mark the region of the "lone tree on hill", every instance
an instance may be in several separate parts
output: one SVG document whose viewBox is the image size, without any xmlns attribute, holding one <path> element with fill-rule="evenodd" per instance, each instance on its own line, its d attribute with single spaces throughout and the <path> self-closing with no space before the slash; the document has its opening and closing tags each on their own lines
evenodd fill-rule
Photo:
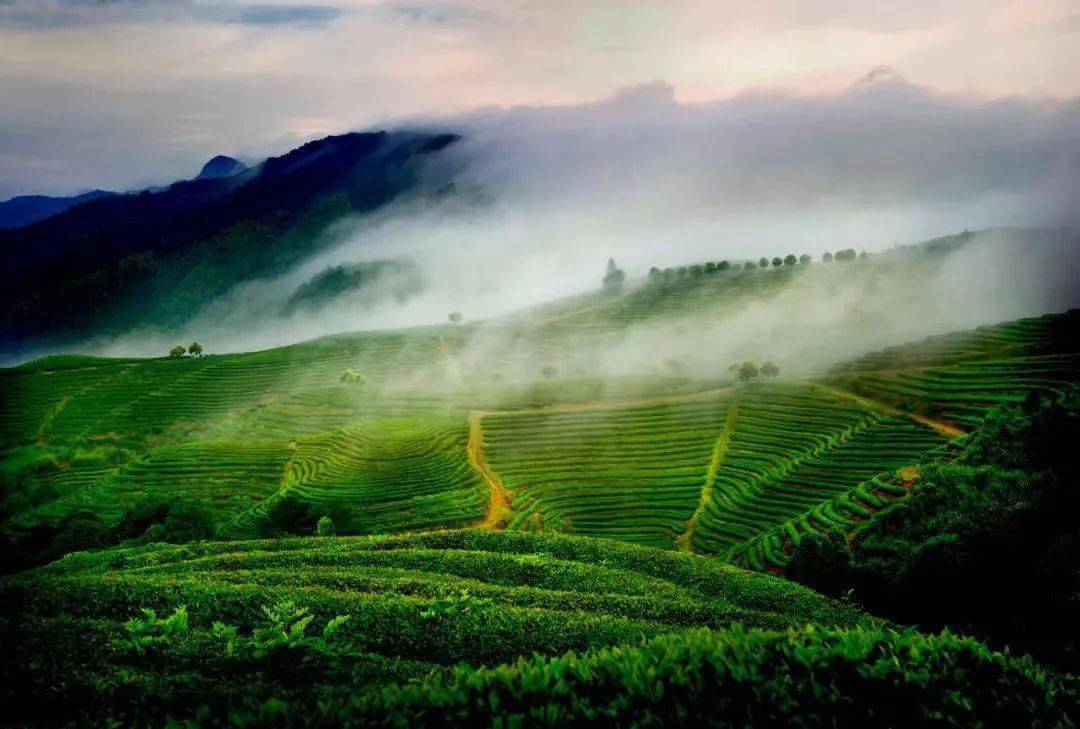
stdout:
<svg viewBox="0 0 1080 729">
<path fill-rule="evenodd" d="M 618 268 L 613 258 L 609 258 L 605 275 L 603 279 L 603 287 L 605 291 L 615 293 L 621 290 L 626 275 L 624 271 Z"/>
<path fill-rule="evenodd" d="M 769 262 L 767 258 L 763 256 L 759 260 L 757 265 L 761 268 L 766 268 L 769 264 Z"/>
<path fill-rule="evenodd" d="M 799 259 L 800 265 L 809 265 L 812 261 L 812 257 L 808 254 L 802 254 Z"/>
<path fill-rule="evenodd" d="M 169 358 L 176 359 L 184 357 L 186 349 L 181 345 L 177 345 L 172 348 L 169 352 Z"/>
<path fill-rule="evenodd" d="M 796 264 L 797 260 L 796 256 L 793 254 L 788 254 L 784 259 L 784 264 L 788 266 L 792 266 Z"/>
<path fill-rule="evenodd" d="M 734 373 L 737 379 L 741 382 L 748 382 L 756 379 L 759 375 L 758 367 L 751 360 L 747 360 L 740 363 L 734 363 L 728 367 L 730 372 Z"/>
<path fill-rule="evenodd" d="M 783 263 L 782 259 L 778 257 L 774 257 L 772 260 L 772 266 L 774 267 L 778 267 L 782 265 Z"/>
<path fill-rule="evenodd" d="M 339 376 L 339 382 L 346 384 L 361 384 L 366 383 L 367 379 L 365 375 L 361 372 L 352 368 L 348 368 Z"/>
<path fill-rule="evenodd" d="M 760 369 L 760 372 L 763 377 L 770 379 L 778 376 L 780 371 L 778 366 L 774 363 L 769 361 L 763 363 Z"/>
<path fill-rule="evenodd" d="M 193 342 L 188 348 L 188 352 L 191 356 L 196 357 L 201 357 L 203 353 L 203 349 L 202 345 L 197 342 Z"/>
<path fill-rule="evenodd" d="M 830 252 L 825 252 L 822 257 L 822 261 L 825 263 L 831 263 L 833 260 L 833 254 Z"/>
</svg>

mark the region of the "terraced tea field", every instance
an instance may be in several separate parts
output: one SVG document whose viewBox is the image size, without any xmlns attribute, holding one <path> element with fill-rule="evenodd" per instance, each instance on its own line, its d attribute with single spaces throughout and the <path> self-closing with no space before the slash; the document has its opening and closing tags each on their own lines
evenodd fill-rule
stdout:
<svg viewBox="0 0 1080 729">
<path fill-rule="evenodd" d="M 110 523 L 139 500 L 182 497 L 203 503 L 218 521 L 218 534 L 238 539 L 256 534 L 270 510 L 286 496 L 295 496 L 318 512 L 347 516 L 351 533 L 370 534 L 480 525 L 514 531 L 561 531 L 715 555 L 758 567 L 779 566 L 802 533 L 822 528 L 853 529 L 903 489 L 896 474 L 975 425 L 995 403 L 1022 401 L 1030 392 L 1059 393 L 1075 386 L 1080 365 L 1078 315 L 1073 312 L 960 332 L 865 355 L 826 376 L 736 385 L 719 366 L 713 378 L 668 373 L 597 377 L 579 351 L 601 352 L 635 326 L 732 311 L 799 291 L 820 276 L 873 282 L 875 268 L 855 266 L 816 273 L 799 266 L 764 272 L 690 273 L 623 291 L 579 297 L 492 322 L 346 334 L 261 352 L 175 360 L 54 357 L 1 371 L 0 438 L 11 479 L 31 494 L 11 524 L 58 523 L 76 510 L 91 510 Z M 337 378 L 347 367 L 365 372 L 366 384 L 341 384 Z"/>
<path fill-rule="evenodd" d="M 732 401 L 725 391 L 690 396 L 681 401 L 607 407 L 554 408 L 530 412 L 493 414 L 484 418 L 484 444 L 489 464 L 501 477 L 503 485 L 514 495 L 511 528 L 571 530 L 576 533 L 617 538 L 654 546 L 671 546 L 696 507 L 709 458 Z"/>
<path fill-rule="evenodd" d="M 357 533 L 393 532 L 455 527 L 477 522 L 482 519 L 489 497 L 486 486 L 467 461 L 465 448 L 469 430 L 463 413 L 459 418 L 391 420 L 347 427 L 330 433 L 302 438 L 297 441 L 284 480 L 283 494 L 295 495 L 323 510 L 341 509 L 350 514 L 353 531 Z M 245 514 L 238 522 L 249 521 L 253 515 Z"/>
</svg>

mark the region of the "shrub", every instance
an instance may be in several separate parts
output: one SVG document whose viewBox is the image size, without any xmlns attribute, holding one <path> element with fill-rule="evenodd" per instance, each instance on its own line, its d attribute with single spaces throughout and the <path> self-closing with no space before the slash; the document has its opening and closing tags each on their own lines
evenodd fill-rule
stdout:
<svg viewBox="0 0 1080 729">
<path fill-rule="evenodd" d="M 143 618 L 131 618 L 124 625 L 127 636 L 126 646 L 135 652 L 141 655 L 152 649 L 158 649 L 171 645 L 174 639 L 187 632 L 188 628 L 188 614 L 185 606 L 180 606 L 169 616 L 165 618 L 159 618 L 154 609 L 142 608 Z"/>
<path fill-rule="evenodd" d="M 361 372 L 352 368 L 347 368 L 339 377 L 339 382 L 346 384 L 362 384 L 367 382 L 367 377 Z"/>
<path fill-rule="evenodd" d="M 779 634 L 736 627 L 723 631 L 698 630 L 665 636 L 640 644 L 549 658 L 537 656 L 494 668 L 459 667 L 450 677 L 383 688 L 361 697 L 332 721 L 356 724 L 405 727 L 440 726 L 662 726 L 673 716 L 684 726 L 914 726 L 933 724 L 964 726 L 1064 726 L 1077 707 L 1075 691 L 1066 682 L 1042 672 L 1029 663 L 994 653 L 978 642 L 946 633 L 929 637 L 911 631 L 802 629 Z"/>
<path fill-rule="evenodd" d="M 835 532 L 822 533 L 812 532 L 803 537 L 794 551 L 785 569 L 785 576 L 825 594 L 836 597 L 842 595 L 850 586 L 853 557 L 849 544 L 843 536 Z"/>
<path fill-rule="evenodd" d="M 320 517 L 316 525 L 316 534 L 323 537 L 335 535 L 334 521 L 329 517 L 324 515 L 325 516 Z"/>
</svg>

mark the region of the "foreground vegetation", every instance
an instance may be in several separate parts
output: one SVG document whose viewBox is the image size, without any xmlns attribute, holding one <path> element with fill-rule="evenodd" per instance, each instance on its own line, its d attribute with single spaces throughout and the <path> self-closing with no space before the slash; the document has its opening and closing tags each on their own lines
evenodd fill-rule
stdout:
<svg viewBox="0 0 1080 729">
<path fill-rule="evenodd" d="M 787 575 L 832 595 L 849 594 L 874 613 L 931 630 L 949 626 L 1076 671 L 1080 663 L 1074 627 L 1080 614 L 1076 599 L 1076 559 L 1080 545 L 1080 531 L 1074 518 L 1080 503 L 1078 459 L 1072 450 L 1080 439 L 1080 400 L 1073 396 L 1065 400 L 1032 398 L 1026 405 L 1001 407 L 947 459 L 928 461 L 910 492 L 849 534 L 830 530 L 801 541 L 787 566 Z"/>
<path fill-rule="evenodd" d="M 100 706 L 121 721 L 159 721 L 165 716 L 192 716 L 203 702 L 220 718 L 227 708 L 277 698 L 311 709 L 323 701 L 342 702 L 360 686 L 445 674 L 453 664 L 494 665 L 537 653 L 548 656 L 625 644 L 698 627 L 721 629 L 734 623 L 774 630 L 810 623 L 850 628 L 871 623 L 858 611 L 778 578 L 746 572 L 707 558 L 594 539 L 475 530 L 367 538 L 317 537 L 241 542 L 200 542 L 74 554 L 42 569 L 5 580 L 1 588 L 4 690 L 39 717 L 45 706 L 53 719 L 104 721 Z M 277 630 L 284 636 L 271 646 L 265 629 Z"/>
<path fill-rule="evenodd" d="M 857 610 L 775 577 L 747 572 L 708 558 L 594 539 L 475 530 L 370 538 L 312 538 L 166 545 L 78 554 L 3 583 L 3 684 L 6 697 L 28 713 L 10 716 L 10 721 L 159 723 L 166 718 L 212 723 L 273 723 L 385 725 L 488 724 L 525 719 L 542 726 L 589 720 L 614 725 L 659 723 L 676 716 L 694 723 L 845 723 L 872 721 L 1063 725 L 1076 706 L 1071 687 L 1028 661 L 996 654 L 974 640 L 885 629 Z"/>
</svg>

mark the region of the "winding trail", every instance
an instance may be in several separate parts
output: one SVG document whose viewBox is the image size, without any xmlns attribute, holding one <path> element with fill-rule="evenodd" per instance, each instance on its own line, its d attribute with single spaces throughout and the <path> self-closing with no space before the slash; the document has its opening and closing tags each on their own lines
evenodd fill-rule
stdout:
<svg viewBox="0 0 1080 729">
<path fill-rule="evenodd" d="M 713 497 L 713 489 L 717 473 L 726 455 L 737 414 L 738 407 L 737 403 L 731 406 L 727 413 L 724 425 L 716 441 L 697 507 L 686 524 L 686 529 L 683 534 L 676 538 L 675 543 L 676 548 L 681 551 L 693 551 L 692 538 L 698 522 Z"/>
<path fill-rule="evenodd" d="M 839 398 L 851 400 L 869 409 L 877 410 L 893 417 L 905 417 L 933 430 L 945 438 L 950 440 L 966 434 L 965 431 L 949 423 L 913 413 L 899 410 L 879 401 L 857 395 L 846 390 L 834 386 L 817 383 L 817 386 Z"/>
<path fill-rule="evenodd" d="M 467 460 L 488 485 L 490 496 L 485 517 L 477 526 L 492 529 L 502 528 L 501 520 L 510 512 L 510 497 L 503 485 L 500 477 L 489 467 L 483 452 L 483 436 L 482 419 L 490 413 L 480 410 L 471 410 L 468 416 L 469 430 L 467 444 Z"/>
</svg>

